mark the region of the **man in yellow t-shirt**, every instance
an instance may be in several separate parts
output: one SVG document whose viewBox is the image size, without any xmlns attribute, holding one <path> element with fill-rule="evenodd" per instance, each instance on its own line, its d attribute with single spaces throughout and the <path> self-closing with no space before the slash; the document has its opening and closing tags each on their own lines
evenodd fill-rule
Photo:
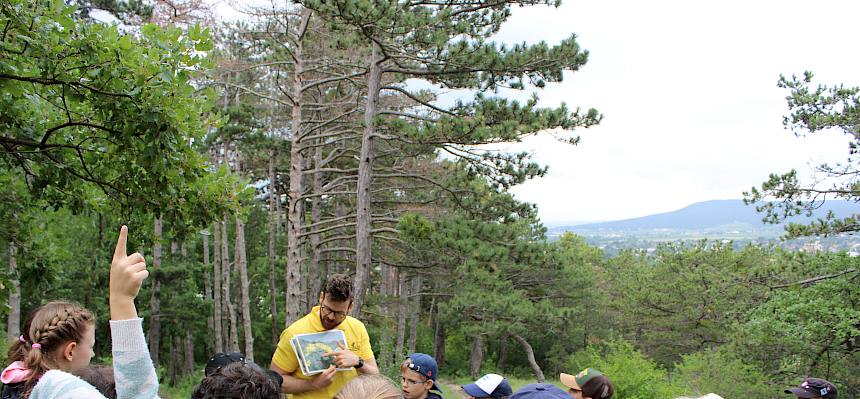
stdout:
<svg viewBox="0 0 860 399">
<path fill-rule="evenodd" d="M 283 376 L 282 391 L 292 395 L 293 399 L 332 399 L 349 380 L 361 374 L 378 374 L 379 370 L 370 345 L 368 333 L 363 323 L 347 314 L 352 310 L 352 283 L 346 275 L 335 274 L 328 277 L 319 298 L 319 305 L 314 307 L 309 314 L 291 324 L 281 335 L 270 366 L 271 369 Z M 332 366 L 318 375 L 307 376 L 302 372 L 290 341 L 294 335 L 327 331 L 334 329 L 343 330 L 349 347 L 325 354 L 338 367 Z M 338 371 L 337 368 L 351 368 L 347 371 Z"/>
</svg>

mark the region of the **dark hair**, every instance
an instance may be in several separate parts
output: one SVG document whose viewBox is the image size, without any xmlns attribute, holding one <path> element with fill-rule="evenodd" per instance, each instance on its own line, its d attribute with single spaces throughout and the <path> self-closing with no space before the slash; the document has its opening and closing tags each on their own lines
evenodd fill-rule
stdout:
<svg viewBox="0 0 860 399">
<path fill-rule="evenodd" d="M 191 396 L 192 399 L 211 399 L 220 398 L 243 399 L 281 399 L 281 389 L 271 377 L 259 369 L 247 366 L 241 363 L 232 363 L 219 369 L 206 378 L 196 387 Z"/>
<path fill-rule="evenodd" d="M 85 381 L 94 387 L 103 395 L 109 399 L 117 399 L 116 386 L 113 369 L 112 367 L 101 365 L 97 366 L 88 366 L 76 371 L 74 374 L 78 376 Z"/>
<path fill-rule="evenodd" d="M 588 397 L 594 399 L 610 399 L 614 393 L 611 383 L 607 377 L 603 375 L 598 375 L 600 376 L 593 377 L 581 386 L 583 395 L 584 397 Z"/>
<path fill-rule="evenodd" d="M 348 276 L 343 274 L 334 274 L 328 277 L 323 288 L 323 293 L 331 299 L 338 302 L 348 301 L 352 299 L 352 283 Z"/>
</svg>

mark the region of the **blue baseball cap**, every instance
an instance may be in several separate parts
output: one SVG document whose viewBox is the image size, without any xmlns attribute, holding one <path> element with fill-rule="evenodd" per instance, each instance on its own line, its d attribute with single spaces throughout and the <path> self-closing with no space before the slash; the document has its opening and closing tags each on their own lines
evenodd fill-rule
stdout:
<svg viewBox="0 0 860 399">
<path fill-rule="evenodd" d="M 523 387 L 512 395 L 509 399 L 571 399 L 571 397 L 568 393 L 552 384 L 546 383 L 538 383 L 534 384 L 530 384 Z"/>
<path fill-rule="evenodd" d="M 476 398 L 502 398 L 510 396 L 512 393 L 512 388 L 506 379 L 500 375 L 496 374 L 486 374 L 473 383 L 461 386 L 462 388 L 469 396 Z"/>
<path fill-rule="evenodd" d="M 429 355 L 421 353 L 411 353 L 406 357 L 410 360 L 404 365 L 409 369 L 418 373 L 428 379 L 433 381 L 433 385 L 432 390 L 442 392 L 436 383 L 438 375 L 438 367 L 434 358 Z"/>
</svg>

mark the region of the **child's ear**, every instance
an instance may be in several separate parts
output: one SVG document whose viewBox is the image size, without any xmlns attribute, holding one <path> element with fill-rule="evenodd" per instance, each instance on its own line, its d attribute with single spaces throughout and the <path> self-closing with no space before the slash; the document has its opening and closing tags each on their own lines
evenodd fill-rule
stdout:
<svg viewBox="0 0 860 399">
<path fill-rule="evenodd" d="M 73 357 L 73 352 L 77 345 L 76 341 L 71 341 L 67 343 L 61 348 L 62 350 L 62 356 L 64 360 L 68 361 L 72 361 Z"/>
</svg>

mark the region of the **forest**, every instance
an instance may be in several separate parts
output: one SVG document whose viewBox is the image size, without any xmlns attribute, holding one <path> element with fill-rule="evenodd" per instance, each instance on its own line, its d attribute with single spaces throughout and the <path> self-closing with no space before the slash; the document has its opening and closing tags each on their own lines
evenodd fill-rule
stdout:
<svg viewBox="0 0 860 399">
<path fill-rule="evenodd" d="M 540 89 L 569 78 L 589 61 L 575 34 L 557 43 L 499 45 L 491 39 L 517 7 L 559 7 L 559 1 L 529 0 L 429 2 L 352 0 L 285 2 L 245 8 L 243 18 L 225 24 L 202 0 L 80 0 L 0 0 L 0 261 L 0 294 L 8 299 L 0 311 L 8 338 L 17 340 L 25 314 L 49 299 L 78 301 L 97 315 L 95 363 L 110 363 L 107 291 L 108 269 L 119 226 L 129 225 L 129 249 L 145 255 L 150 274 L 137 300 L 164 397 L 183 397 L 201 378 L 203 365 L 211 353 L 232 350 L 268 366 L 281 331 L 316 305 L 323 279 L 334 272 L 351 275 L 355 289 L 352 315 L 366 323 L 381 372 L 396 377 L 400 360 L 414 350 L 435 356 L 443 379 L 456 383 L 491 371 L 529 381 L 557 380 L 558 374 L 594 366 L 612 378 L 618 398 L 665 398 L 714 392 L 724 397 L 781 398 L 806 375 L 836 383 L 842 398 L 860 398 L 860 270 L 856 259 L 844 253 L 803 252 L 766 245 L 738 247 L 719 241 L 665 244 L 652 251 L 624 250 L 611 256 L 572 233 L 550 241 L 533 205 L 516 200 L 508 189 L 547 173 L 529 154 L 494 151 L 488 145 L 519 141 L 531 135 L 552 135 L 563 147 L 578 145 L 577 131 L 599 124 L 604 115 L 585 105 L 539 106 Z M 814 86 L 812 73 L 780 80 L 790 108 L 785 127 L 810 134 L 838 130 L 857 139 L 858 88 Z M 823 188 L 801 182 L 794 171 L 772 177 L 746 194 L 746 200 L 773 223 L 815 208 L 826 198 L 858 199 L 857 166 L 851 157 L 844 165 L 820 165 L 821 171 L 848 179 L 844 185 Z M 786 237 L 837 236 L 860 230 L 855 217 L 831 217 L 805 225 L 788 225 Z M 510 93 L 527 93 L 525 102 L 513 99 Z"/>
</svg>

